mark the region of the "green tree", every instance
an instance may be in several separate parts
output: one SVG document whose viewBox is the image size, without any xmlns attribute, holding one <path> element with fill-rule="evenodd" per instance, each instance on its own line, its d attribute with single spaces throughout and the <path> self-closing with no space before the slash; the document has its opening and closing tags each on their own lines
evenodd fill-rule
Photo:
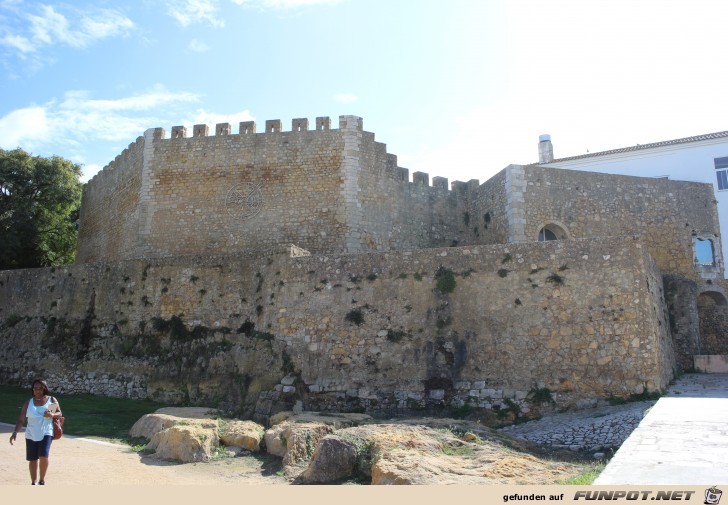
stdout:
<svg viewBox="0 0 728 505">
<path fill-rule="evenodd" d="M 28 268 L 73 263 L 75 256 L 78 214 L 83 186 L 79 179 L 81 174 L 80 166 L 57 156 L 48 158 L 33 156 L 19 148 L 11 151 L 0 150 L 0 269 Z"/>
</svg>

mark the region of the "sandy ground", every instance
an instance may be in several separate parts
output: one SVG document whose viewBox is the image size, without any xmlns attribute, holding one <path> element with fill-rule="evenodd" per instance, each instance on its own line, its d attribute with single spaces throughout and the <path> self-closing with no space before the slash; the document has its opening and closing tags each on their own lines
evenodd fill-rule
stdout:
<svg viewBox="0 0 728 505">
<path fill-rule="evenodd" d="M 70 485 L 232 485 L 288 484 L 286 478 L 275 473 L 281 468 L 276 460 L 251 457 L 228 458 L 206 463 L 180 464 L 162 461 L 150 456 L 140 456 L 125 445 L 67 436 L 52 443 L 49 468 L 46 478 L 47 485 L 59 484 Z M 11 446 L 9 440 L 12 429 L 11 425 L 0 423 L 0 484 L 5 485 L 30 485 L 28 465 L 25 459 L 25 442 L 23 432 L 19 433 L 16 443 Z"/>
</svg>

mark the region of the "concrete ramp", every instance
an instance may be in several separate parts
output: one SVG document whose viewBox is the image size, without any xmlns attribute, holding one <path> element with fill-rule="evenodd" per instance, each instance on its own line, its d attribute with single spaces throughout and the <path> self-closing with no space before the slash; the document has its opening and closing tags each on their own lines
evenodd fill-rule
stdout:
<svg viewBox="0 0 728 505">
<path fill-rule="evenodd" d="M 599 477 L 594 481 L 594 485 L 614 485 L 618 484 L 647 485 L 661 484 L 670 485 L 686 484 L 710 486 L 728 482 L 728 374 L 686 374 L 669 387 L 667 394 L 656 403 L 620 448 Z"/>
</svg>

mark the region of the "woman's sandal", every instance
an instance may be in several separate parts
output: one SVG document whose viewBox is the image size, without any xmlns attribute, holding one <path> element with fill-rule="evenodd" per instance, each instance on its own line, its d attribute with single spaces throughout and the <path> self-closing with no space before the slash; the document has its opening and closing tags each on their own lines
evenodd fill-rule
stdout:
<svg viewBox="0 0 728 505">
<path fill-rule="evenodd" d="M 45 485 L 45 484 L 44 480 L 40 480 L 38 483 L 38 485 Z"/>
</svg>

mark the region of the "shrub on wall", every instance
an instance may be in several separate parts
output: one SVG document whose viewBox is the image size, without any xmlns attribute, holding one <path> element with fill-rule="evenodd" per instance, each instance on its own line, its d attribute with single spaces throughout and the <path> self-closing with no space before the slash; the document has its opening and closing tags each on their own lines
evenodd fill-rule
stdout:
<svg viewBox="0 0 728 505">
<path fill-rule="evenodd" d="M 436 289 L 443 293 L 451 293 L 455 290 L 456 284 L 455 277 L 453 271 L 443 267 L 444 266 L 440 266 L 436 272 L 435 276 L 436 282 Z"/>
</svg>

